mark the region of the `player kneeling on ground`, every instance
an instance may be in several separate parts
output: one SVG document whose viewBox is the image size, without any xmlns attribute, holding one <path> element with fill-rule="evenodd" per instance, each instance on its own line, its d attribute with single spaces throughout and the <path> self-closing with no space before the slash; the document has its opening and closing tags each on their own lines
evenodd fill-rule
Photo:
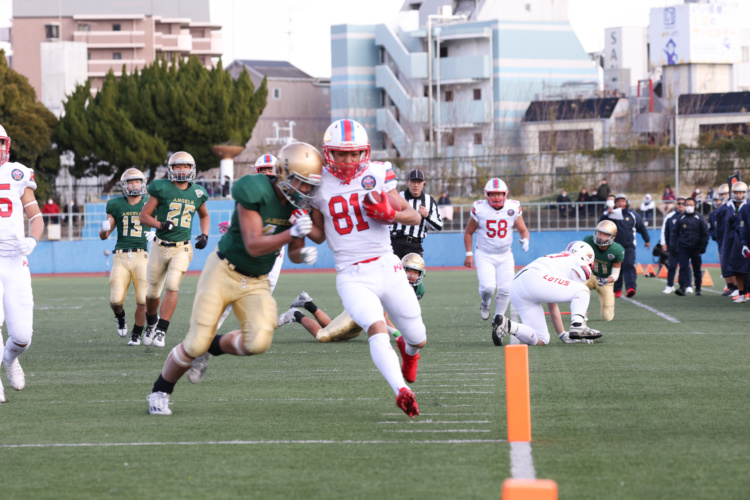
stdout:
<svg viewBox="0 0 750 500">
<path fill-rule="evenodd" d="M 291 262 L 313 264 L 317 257 L 317 248 L 304 246 L 304 238 L 312 228 L 311 218 L 305 213 L 290 221 L 295 211 L 304 210 L 320 182 L 323 160 L 315 148 L 305 143 L 293 143 L 281 148 L 278 175 L 274 178 L 262 174 L 241 177 L 232 187 L 232 195 L 236 203 L 229 230 L 220 240 L 217 251 L 209 256 L 198 282 L 187 337 L 170 352 L 148 398 L 150 414 L 170 415 L 169 399 L 178 380 L 190 370 L 189 379 L 196 384 L 205 374 L 209 357 L 224 354 L 247 356 L 262 354 L 270 347 L 277 322 L 277 305 L 271 294 L 267 275 L 273 266 L 280 248 L 287 243 Z M 222 314 L 230 304 L 242 328 L 216 337 L 216 330 Z"/>
<path fill-rule="evenodd" d="M 501 347 L 503 337 L 509 334 L 529 345 L 548 345 L 550 338 L 542 303 L 553 303 L 570 302 L 571 316 L 571 327 L 569 332 L 562 332 L 558 337 L 564 342 L 571 340 L 592 340 L 602 337 L 601 333 L 586 326 L 586 316 L 591 294 L 585 283 L 591 276 L 594 263 L 594 250 L 586 243 L 579 241 L 571 244 L 566 251 L 538 258 L 515 275 L 510 287 L 510 297 L 511 303 L 519 313 L 522 323 L 514 322 L 502 315 L 496 315 L 493 322 L 492 337 L 494 344 Z"/>
</svg>

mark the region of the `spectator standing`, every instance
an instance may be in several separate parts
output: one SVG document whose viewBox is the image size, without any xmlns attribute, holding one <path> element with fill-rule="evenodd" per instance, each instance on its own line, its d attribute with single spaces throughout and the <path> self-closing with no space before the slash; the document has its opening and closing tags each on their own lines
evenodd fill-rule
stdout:
<svg viewBox="0 0 750 500">
<path fill-rule="evenodd" d="M 747 184 L 737 180 L 731 187 L 731 199 L 724 204 L 717 215 L 717 236 L 722 235 L 722 251 L 721 260 L 724 265 L 724 271 L 727 276 L 733 277 L 737 290 L 732 291 L 732 298 L 735 303 L 742 303 L 750 300 L 747 291 L 743 275 L 750 273 L 750 262 L 743 257 L 741 234 L 741 221 L 739 213 L 746 201 Z"/>
<path fill-rule="evenodd" d="M 222 189 L 222 196 L 226 197 L 229 196 L 231 187 L 231 180 L 229 176 L 225 174 Z"/>
<path fill-rule="evenodd" d="M 41 211 L 42 213 L 49 216 L 47 222 L 53 224 L 59 224 L 59 216 L 54 214 L 60 214 L 60 208 L 58 204 L 54 200 L 52 197 L 49 197 L 47 201 L 43 207 Z"/>
<path fill-rule="evenodd" d="M 663 249 L 668 255 L 668 263 L 667 284 L 662 293 L 667 294 L 674 292 L 674 278 L 679 260 L 678 247 L 671 245 L 671 234 L 674 228 L 674 225 L 685 209 L 685 198 L 681 197 L 676 200 L 676 209 L 668 213 L 663 222 L 660 240 L 660 243 Z"/>
<path fill-rule="evenodd" d="M 653 200 L 651 195 L 648 192 L 644 197 L 639 209 L 640 214 L 644 221 L 644 225 L 648 227 L 653 218 L 653 214 L 655 207 L 655 203 Z"/>
<path fill-rule="evenodd" d="M 689 273 L 691 263 L 692 264 L 695 287 L 695 294 L 698 296 L 702 295 L 701 291 L 702 277 L 701 272 L 702 260 L 701 255 L 705 253 L 709 238 L 708 226 L 703 216 L 696 212 L 696 199 L 690 198 L 685 201 L 685 211 L 677 219 L 671 235 L 670 246 L 678 248 L 680 270 L 679 275 L 679 289 L 674 292 L 679 296 L 684 296 L 690 288 L 691 280 Z"/>
<path fill-rule="evenodd" d="M 440 214 L 443 220 L 452 221 L 453 209 L 450 197 L 445 190 L 443 191 L 437 202 Z"/>
<path fill-rule="evenodd" d="M 567 192 L 564 188 L 561 193 L 557 198 L 558 209 L 561 216 L 567 216 L 570 205 L 571 200 L 567 193 Z"/>
<path fill-rule="evenodd" d="M 586 216 L 588 204 L 591 200 L 591 196 L 589 194 L 587 189 L 584 186 L 580 191 L 577 199 L 576 212 L 581 216 Z M 573 216 L 573 213 L 570 214 Z"/>
<path fill-rule="evenodd" d="M 401 259 L 409 253 L 416 253 L 423 257 L 424 251 L 422 245 L 428 229 L 435 231 L 442 231 L 443 222 L 438 209 L 437 204 L 433 197 L 423 192 L 425 177 L 423 171 L 418 169 L 414 169 L 409 172 L 407 183 L 408 189 L 399 193 L 411 207 L 415 209 L 421 217 L 419 225 L 407 225 L 396 222 L 391 227 L 391 243 L 394 253 Z"/>
<path fill-rule="evenodd" d="M 650 237 L 640 216 L 630 208 L 626 194 L 620 193 L 615 196 L 615 207 L 606 211 L 599 220 L 610 220 L 614 222 L 618 229 L 615 241 L 625 248 L 625 256 L 622 267 L 623 272 L 615 282 L 614 289 L 615 297 L 621 297 L 624 282 L 627 297 L 633 297 L 636 293 L 637 286 L 636 281 L 635 261 L 636 247 L 636 232 L 640 233 L 644 240 L 644 244 L 647 250 L 650 246 Z"/>
<path fill-rule="evenodd" d="M 611 191 L 610 187 L 606 178 L 603 178 L 600 185 L 597 190 L 597 196 L 599 201 L 605 202 L 610 195 Z"/>
</svg>

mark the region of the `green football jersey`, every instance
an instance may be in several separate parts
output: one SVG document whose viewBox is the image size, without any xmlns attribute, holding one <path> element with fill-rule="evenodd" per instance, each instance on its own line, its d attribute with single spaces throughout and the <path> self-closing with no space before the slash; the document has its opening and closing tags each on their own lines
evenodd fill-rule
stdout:
<svg viewBox="0 0 750 500">
<path fill-rule="evenodd" d="M 133 205 L 128 203 L 128 198 L 123 196 L 111 199 L 107 202 L 106 209 L 106 214 L 111 215 L 116 222 L 118 236 L 115 250 L 124 249 L 147 249 L 146 231 L 149 229 L 141 226 L 139 218 L 140 213 L 148 197 L 144 197 L 137 203 Z"/>
<path fill-rule="evenodd" d="M 263 235 L 271 235 L 282 232 L 290 228 L 292 224 L 289 220 L 296 207 L 289 203 L 283 205 L 278 197 L 269 177 L 263 174 L 243 176 L 232 185 L 232 196 L 236 202 L 244 208 L 259 213 L 263 221 Z M 268 274 L 273 267 L 278 251 L 258 257 L 251 257 L 246 251 L 241 234 L 238 211 L 236 207 L 231 218 L 231 223 L 229 229 L 219 242 L 219 251 L 233 264 L 238 268 L 249 273 L 261 275 Z"/>
<path fill-rule="evenodd" d="M 421 283 L 416 286 L 412 286 L 413 289 L 419 301 L 424 296 L 425 292 L 425 288 L 423 283 Z"/>
<path fill-rule="evenodd" d="M 170 232 L 157 229 L 156 236 L 162 240 L 172 242 L 180 242 L 190 240 L 192 231 L 192 223 L 197 209 L 207 201 L 208 197 L 206 191 L 202 186 L 192 183 L 184 190 L 179 189 L 173 182 L 165 178 L 151 182 L 148 186 L 148 193 L 159 201 L 154 216 L 160 223 L 168 220 L 175 225 Z"/>
<path fill-rule="evenodd" d="M 595 256 L 594 275 L 598 277 L 609 277 L 612 272 L 612 264 L 624 261 L 624 247 L 618 243 L 613 242 L 607 249 L 602 250 L 595 244 L 593 235 L 588 235 L 582 240 L 593 248 Z"/>
</svg>

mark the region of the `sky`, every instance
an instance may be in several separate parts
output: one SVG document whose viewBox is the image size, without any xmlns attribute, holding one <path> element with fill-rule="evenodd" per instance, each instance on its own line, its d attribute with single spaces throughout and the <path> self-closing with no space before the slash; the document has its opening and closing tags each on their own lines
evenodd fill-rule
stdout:
<svg viewBox="0 0 750 500">
<path fill-rule="evenodd" d="M 340 24 L 379 24 L 393 19 L 403 4 L 402 0 L 210 0 L 211 21 L 221 23 L 224 48 L 223 62 L 225 66 L 235 59 L 287 60 L 313 77 L 330 77 L 330 26 Z M 679 4 L 681 0 L 568 0 L 569 20 L 587 53 L 604 50 L 604 28 L 622 26 L 647 26 L 650 8 Z M 10 25 L 11 0 L 0 0 L 0 27 Z M 749 15 L 742 17 L 750 21 L 750 0 L 738 0 L 738 4 Z"/>
</svg>

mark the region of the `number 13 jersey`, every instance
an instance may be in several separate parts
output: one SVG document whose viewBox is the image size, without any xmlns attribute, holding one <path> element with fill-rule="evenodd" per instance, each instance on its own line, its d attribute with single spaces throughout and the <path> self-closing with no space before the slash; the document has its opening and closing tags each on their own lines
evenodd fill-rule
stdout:
<svg viewBox="0 0 750 500">
<path fill-rule="evenodd" d="M 489 253 L 501 254 L 510 251 L 513 240 L 513 227 L 517 219 L 522 213 L 519 201 L 508 199 L 507 198 L 502 208 L 497 210 L 490 206 L 486 200 L 479 200 L 474 202 L 471 212 L 471 216 L 478 224 L 477 249 Z"/>
<path fill-rule="evenodd" d="M 396 188 L 397 182 L 390 163 L 373 162 L 360 175 L 347 184 L 331 174 L 327 169 L 323 169 L 321 186 L 316 190 L 311 206 L 323 214 L 326 239 L 329 247 L 333 252 L 336 270 L 340 271 L 348 266 L 365 260 L 379 257 L 392 251 L 390 240 L 389 225 L 383 224 L 368 217 L 363 207 L 363 202 L 368 193 L 374 191 L 390 191 Z"/>
</svg>

